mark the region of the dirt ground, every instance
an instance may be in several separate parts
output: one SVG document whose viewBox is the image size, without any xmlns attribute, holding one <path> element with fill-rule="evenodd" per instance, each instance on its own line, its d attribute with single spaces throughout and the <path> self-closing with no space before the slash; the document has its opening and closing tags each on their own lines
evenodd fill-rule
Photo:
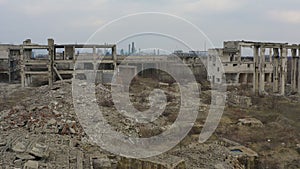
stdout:
<svg viewBox="0 0 300 169">
<path fill-rule="evenodd" d="M 204 145 L 198 142 L 199 134 L 207 116 L 210 100 L 210 92 L 208 86 L 202 86 L 201 101 L 198 118 L 190 134 L 179 144 L 165 154 L 183 159 L 187 168 L 279 168 L 300 168 L 300 110 L 299 97 L 291 95 L 286 97 L 276 96 L 271 94 L 264 97 L 253 97 L 250 93 L 250 88 L 237 88 L 233 87 L 228 89 L 228 95 L 249 97 L 253 105 L 233 104 L 227 104 L 220 124 L 213 136 Z M 71 81 L 55 82 L 53 87 L 46 86 L 26 88 L 22 89 L 18 84 L 0 83 L 0 149 L 1 155 L 0 168 L 21 168 L 25 166 L 34 166 L 38 164 L 40 168 L 44 167 L 53 168 L 105 168 L 127 168 L 120 165 L 121 157 L 109 153 L 90 141 L 81 126 L 74 111 Z M 168 104 L 163 114 L 155 122 L 148 124 L 139 124 L 121 115 L 114 107 L 110 93 L 110 85 L 96 87 L 97 103 L 106 110 L 105 116 L 111 126 L 117 131 L 132 137 L 145 138 L 157 135 L 165 131 L 176 119 L 180 106 L 180 93 L 177 84 L 161 84 L 155 79 L 139 78 L 130 85 L 130 98 L 133 105 L 140 111 L 146 110 L 151 106 L 148 97 L 153 89 L 158 88 L 163 89 L 167 97 Z M 245 152 L 236 153 L 237 149 L 231 150 L 233 146 L 244 147 L 258 156 Z M 242 119 L 255 119 L 255 122 L 243 123 Z M 44 144 L 45 149 L 40 148 L 38 152 L 32 150 Z M 165 163 L 170 162 L 165 159 Z"/>
</svg>

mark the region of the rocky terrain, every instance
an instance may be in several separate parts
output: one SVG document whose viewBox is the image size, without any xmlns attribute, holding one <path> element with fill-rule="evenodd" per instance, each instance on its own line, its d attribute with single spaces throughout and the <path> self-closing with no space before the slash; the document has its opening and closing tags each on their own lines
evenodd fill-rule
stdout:
<svg viewBox="0 0 300 169">
<path fill-rule="evenodd" d="M 300 106 L 298 97 L 294 96 L 282 97 L 276 96 L 252 97 L 246 89 L 234 88 L 228 89 L 228 102 L 218 129 L 206 143 L 202 144 L 198 142 L 200 132 L 207 116 L 210 102 L 210 91 L 208 87 L 201 94 L 201 103 L 197 120 L 189 135 L 171 150 L 160 156 L 146 159 L 132 159 L 112 154 L 106 151 L 90 140 L 79 121 L 74 110 L 71 81 L 56 82 L 53 87 L 46 86 L 26 88 L 22 89 L 19 85 L 0 83 L 0 90 L 1 96 L 0 101 L 0 168 L 123 168 L 171 168 L 215 168 L 219 169 L 228 168 L 300 168 L 300 118 L 299 114 Z M 144 124 L 136 123 L 120 114 L 114 107 L 110 93 L 110 84 L 96 86 L 96 103 L 106 110 L 105 118 L 115 130 L 131 137 L 142 138 L 148 138 L 159 134 L 166 130 L 176 119 L 180 104 L 180 93 L 176 84 L 168 84 L 145 78 L 132 82 L 130 89 L 130 98 L 133 105 L 140 111 L 147 110 L 151 105 L 148 96 L 153 89 L 158 88 L 164 90 L 168 102 L 165 110 L 162 115 L 152 123 Z M 87 82 L 82 82 L 81 85 L 88 87 Z"/>
</svg>

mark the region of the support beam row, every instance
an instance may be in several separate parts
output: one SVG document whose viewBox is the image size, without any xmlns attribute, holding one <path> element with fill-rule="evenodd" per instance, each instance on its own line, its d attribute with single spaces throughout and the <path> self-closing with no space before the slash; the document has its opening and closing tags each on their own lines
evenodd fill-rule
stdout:
<svg viewBox="0 0 300 169">
<path fill-rule="evenodd" d="M 75 63 L 79 62 L 79 63 L 83 65 L 92 63 L 94 73 L 98 71 L 99 67 L 99 63 L 104 64 L 113 64 L 113 69 L 116 69 L 117 62 L 116 45 L 80 45 L 76 44 L 70 45 L 55 45 L 54 40 L 52 39 L 48 39 L 48 45 L 40 45 L 32 44 L 30 40 L 24 41 L 20 51 L 21 73 L 21 81 L 22 87 L 28 86 L 32 81 L 32 76 L 37 75 L 43 75 L 47 76 L 49 86 L 52 86 L 54 81 L 56 80 L 56 76 L 61 80 L 63 79 L 61 74 L 66 75 L 74 75 L 74 69 Z M 106 59 L 103 63 L 98 60 L 96 53 L 96 48 L 111 48 L 112 52 L 112 56 L 109 63 Z M 33 53 L 34 49 L 39 50 L 43 49 L 48 51 L 47 59 L 39 59 L 31 58 Z M 81 55 L 79 59 L 79 51 L 76 55 L 75 49 L 83 49 L 81 48 L 89 49 L 93 49 L 93 54 L 92 58 L 86 57 Z M 56 49 L 65 49 L 64 53 L 60 56 L 57 56 Z M 58 70 L 56 66 L 59 64 L 67 66 L 67 69 Z M 72 64 L 74 66 L 68 66 Z"/>
<path fill-rule="evenodd" d="M 273 48 L 268 47 L 261 45 L 254 45 L 253 48 L 254 71 L 253 74 L 253 92 L 257 95 L 264 95 L 265 91 L 265 75 L 266 69 L 265 71 L 266 65 L 266 48 L 269 48 L 269 56 L 270 62 L 273 66 L 273 92 L 281 95 L 285 95 L 286 91 L 287 78 L 288 68 L 287 64 L 288 62 L 288 50 L 290 49 L 292 54 L 291 63 L 291 82 L 292 92 L 294 93 L 298 92 L 300 95 L 300 63 L 299 59 L 300 49 L 290 48 L 283 45 L 279 47 Z M 297 56 L 297 50 L 299 51 Z"/>
</svg>

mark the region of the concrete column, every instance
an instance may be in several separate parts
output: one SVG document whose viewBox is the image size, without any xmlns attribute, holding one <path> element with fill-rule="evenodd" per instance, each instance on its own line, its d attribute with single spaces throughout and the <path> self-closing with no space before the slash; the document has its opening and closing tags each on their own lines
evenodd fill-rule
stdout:
<svg viewBox="0 0 300 169">
<path fill-rule="evenodd" d="M 273 63 L 273 49 L 271 48 L 269 48 L 269 62 L 271 66 Z M 271 84 L 272 82 L 272 77 L 273 73 L 270 73 L 267 80 L 268 84 Z"/>
<path fill-rule="evenodd" d="M 272 49 L 274 50 L 274 62 L 273 66 L 274 64 L 273 69 L 273 92 L 275 93 L 279 92 L 279 71 L 278 73 L 279 67 L 279 49 L 277 48 Z"/>
<path fill-rule="evenodd" d="M 117 67 L 117 51 L 116 46 L 115 44 L 112 48 L 112 55 L 114 63 L 114 69 L 118 68 Z"/>
<path fill-rule="evenodd" d="M 64 47 L 63 58 L 63 60 L 66 60 L 67 59 L 66 54 L 67 52 L 65 51 L 67 51 L 66 47 Z"/>
<path fill-rule="evenodd" d="M 258 61 L 259 57 L 259 48 L 258 46 L 254 46 L 254 65 L 253 80 L 253 92 L 256 94 L 258 94 L 259 82 L 259 70 L 258 72 L 259 65 L 258 63 L 259 59 Z"/>
<path fill-rule="evenodd" d="M 14 67 L 15 66 L 11 66 L 10 62 L 11 64 L 11 53 L 9 48 L 8 50 L 8 78 L 9 76 L 8 80 L 9 78 L 9 83 L 13 82 L 12 81 L 12 74 L 14 70 L 13 71 Z"/>
<path fill-rule="evenodd" d="M 244 75 L 243 82 L 246 86 L 248 83 L 247 78 L 248 80 L 248 73 L 245 73 Z"/>
<path fill-rule="evenodd" d="M 28 87 L 29 83 L 28 82 L 28 75 L 25 75 L 25 82 L 24 80 L 25 84 L 24 83 L 25 87 Z"/>
<path fill-rule="evenodd" d="M 260 75 L 259 82 L 259 95 L 263 95 L 264 94 L 265 86 L 265 48 L 262 47 L 260 50 L 260 57 L 259 72 L 259 77 Z"/>
<path fill-rule="evenodd" d="M 96 48 L 94 45 L 93 50 L 93 69 L 95 73 L 97 70 L 97 63 L 96 52 Z"/>
<path fill-rule="evenodd" d="M 238 54 L 239 52 L 238 57 L 238 62 L 241 63 L 242 61 L 242 55 L 241 57 L 242 53 L 242 46 L 240 45 L 238 45 L 238 50 L 239 50 Z"/>
<path fill-rule="evenodd" d="M 269 50 L 269 59 L 271 65 L 273 62 L 273 49 L 271 47 Z"/>
<path fill-rule="evenodd" d="M 31 85 L 32 83 L 32 75 L 28 74 L 27 76 L 26 74 L 25 85 L 26 87 Z"/>
<path fill-rule="evenodd" d="M 75 63 L 77 60 L 79 56 L 79 55 L 76 54 L 76 49 L 74 45 L 71 50 L 73 51 L 69 51 L 71 52 L 69 53 L 73 55 L 71 56 L 73 60 L 74 66 L 75 64 Z"/>
<path fill-rule="evenodd" d="M 24 62 L 25 64 L 24 59 L 24 51 L 23 47 L 21 47 L 20 54 L 20 63 L 21 61 L 20 67 L 21 71 L 20 69 L 21 79 L 21 85 L 24 89 L 25 85 L 25 67 Z"/>
<path fill-rule="evenodd" d="M 293 93 L 297 92 L 297 78 L 296 80 L 297 72 L 297 49 L 292 49 L 292 64 L 291 77 L 291 81 L 292 91 Z"/>
<path fill-rule="evenodd" d="M 9 75 L 9 83 L 12 83 L 12 74 L 9 70 L 8 77 Z"/>
<path fill-rule="evenodd" d="M 49 56 L 48 71 L 48 80 L 49 86 L 53 86 L 54 76 L 54 72 L 53 74 L 54 68 L 53 70 L 54 64 L 54 40 L 52 39 L 48 39 L 48 44 Z"/>
<path fill-rule="evenodd" d="M 246 86 L 248 83 L 248 73 L 246 73 L 244 78 L 244 82 Z"/>
<path fill-rule="evenodd" d="M 272 73 L 269 73 L 268 79 L 266 80 L 268 80 L 268 84 L 271 84 L 272 82 Z"/>
<path fill-rule="evenodd" d="M 31 85 L 33 81 L 32 79 L 33 75 L 28 75 L 27 78 L 27 86 Z"/>
<path fill-rule="evenodd" d="M 281 71 L 280 78 L 281 76 L 280 81 L 280 94 L 283 95 L 285 94 L 286 77 L 287 71 L 287 48 L 285 47 L 283 47 L 281 51 L 281 63 L 280 68 L 281 66 L 280 71 Z"/>
<path fill-rule="evenodd" d="M 237 73 L 235 78 L 234 85 L 239 85 L 239 81 L 241 74 L 242 73 Z"/>
</svg>

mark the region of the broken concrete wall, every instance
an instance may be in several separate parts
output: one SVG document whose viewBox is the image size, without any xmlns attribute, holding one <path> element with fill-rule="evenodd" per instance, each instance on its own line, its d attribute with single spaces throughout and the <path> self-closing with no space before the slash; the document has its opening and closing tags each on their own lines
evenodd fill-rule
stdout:
<svg viewBox="0 0 300 169">
<path fill-rule="evenodd" d="M 4 44 L 0 44 L 0 59 L 8 59 L 9 57 L 9 48 L 11 48 L 15 46 L 16 45 Z"/>
<path fill-rule="evenodd" d="M 137 73 L 137 68 L 136 66 L 132 66 L 120 65 L 119 67 L 118 65 L 118 70 L 119 76 L 123 79 L 121 79 L 123 83 L 128 84 L 130 84 L 130 81 L 128 81 L 132 79 L 132 77 L 134 77 Z"/>
<path fill-rule="evenodd" d="M 224 48 L 231 48 L 238 49 L 239 43 L 238 41 L 227 41 L 225 42 L 224 43 Z"/>
<path fill-rule="evenodd" d="M 223 74 L 221 70 L 222 68 L 223 67 L 221 62 L 216 59 L 219 59 L 223 54 L 223 50 L 221 49 L 210 49 L 208 52 L 208 59 L 207 63 L 208 79 L 211 83 L 215 84 L 216 83 L 220 83 L 223 77 Z"/>
<path fill-rule="evenodd" d="M 9 70 L 9 66 L 8 59 L 0 59 L 0 71 L 8 71 Z"/>
<path fill-rule="evenodd" d="M 74 57 L 75 51 L 73 47 L 74 46 L 66 46 L 65 49 L 65 58 L 68 59 L 73 59 Z"/>
<path fill-rule="evenodd" d="M 252 99 L 249 97 L 245 96 L 241 96 L 234 94 L 229 94 L 228 96 L 229 98 L 228 103 L 235 106 L 239 106 L 241 107 L 248 108 L 252 106 Z"/>
</svg>

